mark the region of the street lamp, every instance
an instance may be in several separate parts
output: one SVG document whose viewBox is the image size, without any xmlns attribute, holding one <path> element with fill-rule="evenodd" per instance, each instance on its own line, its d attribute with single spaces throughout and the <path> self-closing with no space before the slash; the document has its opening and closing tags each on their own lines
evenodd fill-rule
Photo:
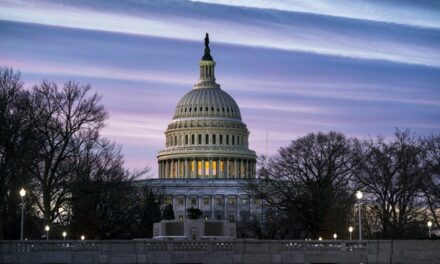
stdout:
<svg viewBox="0 0 440 264">
<path fill-rule="evenodd" d="M 430 221 L 427 222 L 428 230 L 429 238 L 431 238 L 431 232 L 432 222 Z"/>
<path fill-rule="evenodd" d="M 81 240 L 85 240 L 85 236 L 83 235 L 81 235 Z"/>
<path fill-rule="evenodd" d="M 45 226 L 46 236 L 46 240 L 50 239 L 49 238 L 49 233 L 50 229 L 49 225 L 47 225 Z"/>
<path fill-rule="evenodd" d="M 64 241 L 67 235 L 66 231 L 63 231 L 62 233 L 63 239 Z"/>
<path fill-rule="evenodd" d="M 358 206 L 359 222 L 359 240 L 362 240 L 362 232 L 361 215 L 361 200 L 363 196 L 362 192 L 361 191 L 357 191 L 356 196 L 358 200 Z"/>
<path fill-rule="evenodd" d="M 322 237 L 319 237 L 318 240 L 321 241 L 322 241 Z"/>
<path fill-rule="evenodd" d="M 335 232 L 333 235 L 334 240 L 338 239 L 337 238 L 337 234 Z"/>
<path fill-rule="evenodd" d="M 352 234 L 353 230 L 354 230 L 352 226 L 351 225 L 348 229 L 350 237 L 350 240 L 352 240 Z"/>
<path fill-rule="evenodd" d="M 20 236 L 20 240 L 23 240 L 24 226 L 24 198 L 26 194 L 26 191 L 23 187 L 19 192 L 19 194 L 21 198 L 21 223 Z"/>
</svg>

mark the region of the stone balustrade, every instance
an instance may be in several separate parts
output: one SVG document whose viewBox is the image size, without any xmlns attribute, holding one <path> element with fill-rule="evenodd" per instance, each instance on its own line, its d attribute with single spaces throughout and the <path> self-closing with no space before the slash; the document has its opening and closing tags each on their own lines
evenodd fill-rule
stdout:
<svg viewBox="0 0 440 264">
<path fill-rule="evenodd" d="M 343 240 L 305 241 L 292 240 L 280 241 L 264 241 L 256 240 L 212 241 L 197 240 L 175 241 L 136 240 L 126 241 L 72 241 L 0 241 L 0 263 L 115 263 L 221 263 L 225 264 L 230 263 L 362 263 L 422 263 L 440 263 L 440 240 L 393 240 L 347 241 Z"/>
</svg>

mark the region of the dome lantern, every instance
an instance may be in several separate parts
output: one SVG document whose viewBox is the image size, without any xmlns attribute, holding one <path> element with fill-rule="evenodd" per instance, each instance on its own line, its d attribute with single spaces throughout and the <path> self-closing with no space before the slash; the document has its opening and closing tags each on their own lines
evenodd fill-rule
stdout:
<svg viewBox="0 0 440 264">
<path fill-rule="evenodd" d="M 209 42 L 209 35 L 210 34 L 206 33 L 205 40 L 205 47 L 204 54 L 201 60 L 200 62 L 199 60 L 200 72 L 199 81 L 194 85 L 194 89 L 205 88 L 220 88 L 220 87 L 215 81 L 215 64 L 216 64 L 212 57 L 210 53 Z"/>
</svg>

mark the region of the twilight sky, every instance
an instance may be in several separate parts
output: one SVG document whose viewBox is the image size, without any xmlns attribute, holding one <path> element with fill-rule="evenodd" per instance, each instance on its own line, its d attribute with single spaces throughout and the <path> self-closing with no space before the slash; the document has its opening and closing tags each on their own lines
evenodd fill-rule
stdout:
<svg viewBox="0 0 440 264">
<path fill-rule="evenodd" d="M 192 88 L 198 77 L 198 64 L 203 52 L 203 40 L 205 32 L 210 32 L 212 55 L 217 62 L 216 73 L 217 81 L 239 104 L 243 119 L 250 130 L 250 147 L 263 155 L 266 151 L 266 129 L 269 136 L 269 155 L 292 140 L 309 132 L 337 130 L 351 136 L 363 137 L 380 135 L 391 136 L 395 128 L 410 129 L 419 134 L 440 133 L 440 1 L 410 0 L 313 0 L 235 0 L 170 1 L 112 0 L 98 1 L 82 0 L 24 1 L 0 0 L 0 65 L 12 67 L 20 71 L 28 87 L 46 78 L 61 83 L 71 79 L 91 84 L 95 92 L 101 94 L 110 116 L 103 134 L 122 145 L 128 167 L 133 168 L 151 167 L 153 176 L 157 174 L 156 154 L 165 144 L 164 131 L 171 120 L 175 106 L 181 97 Z"/>
</svg>

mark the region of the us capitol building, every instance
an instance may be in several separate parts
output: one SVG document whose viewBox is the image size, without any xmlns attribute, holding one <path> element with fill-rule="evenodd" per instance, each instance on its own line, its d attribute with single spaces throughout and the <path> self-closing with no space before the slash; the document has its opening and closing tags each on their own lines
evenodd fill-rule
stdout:
<svg viewBox="0 0 440 264">
<path fill-rule="evenodd" d="M 183 220 L 186 216 L 186 209 L 193 207 L 202 209 L 204 219 L 227 219 L 232 222 L 239 221 L 244 221 L 249 218 L 253 202 L 244 189 L 249 179 L 254 179 L 256 174 L 256 152 L 249 149 L 248 138 L 250 133 L 241 117 L 240 110 L 235 100 L 216 83 L 215 74 L 216 63 L 210 53 L 208 33 L 206 34 L 204 55 L 199 62 L 200 72 L 199 80 L 194 86 L 192 90 L 185 94 L 176 106 L 173 118 L 165 132 L 166 140 L 166 147 L 158 153 L 159 179 L 147 179 L 143 183 L 164 195 L 166 204 L 172 204 L 176 219 Z"/>
</svg>

